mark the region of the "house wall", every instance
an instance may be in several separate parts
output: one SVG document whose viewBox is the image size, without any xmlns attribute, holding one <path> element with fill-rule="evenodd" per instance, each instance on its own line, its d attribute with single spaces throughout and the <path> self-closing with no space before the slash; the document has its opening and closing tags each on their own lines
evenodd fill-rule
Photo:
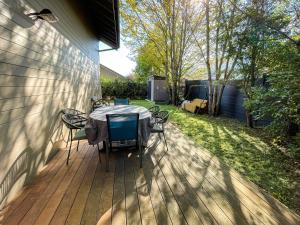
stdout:
<svg viewBox="0 0 300 225">
<path fill-rule="evenodd" d="M 17 195 L 24 184 L 29 183 L 36 174 L 41 170 L 57 148 L 61 146 L 63 137 L 66 140 L 60 119 L 60 110 L 66 107 L 72 107 L 88 112 L 90 105 L 90 97 L 94 95 L 100 95 L 99 80 L 99 66 L 98 41 L 94 36 L 73 7 L 67 0 L 0 0 L 0 140 L 0 208 Z M 26 20 L 19 14 L 39 11 L 44 8 L 48 8 L 59 18 L 59 22 L 52 24 L 39 20 L 32 26 L 27 26 Z"/>
<path fill-rule="evenodd" d="M 122 80 L 126 80 L 126 77 L 125 77 L 118 73 L 108 68 L 103 65 L 100 65 L 100 71 L 101 79 L 108 80 L 117 80 L 115 79 Z"/>
</svg>

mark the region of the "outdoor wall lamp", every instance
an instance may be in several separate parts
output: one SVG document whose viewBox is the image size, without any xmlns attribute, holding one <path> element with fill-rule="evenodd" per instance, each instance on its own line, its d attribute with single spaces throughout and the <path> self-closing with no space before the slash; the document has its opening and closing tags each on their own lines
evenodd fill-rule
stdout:
<svg viewBox="0 0 300 225">
<path fill-rule="evenodd" d="M 54 15 L 53 14 L 49 9 L 44 9 L 39 12 L 26 14 L 28 15 L 26 16 L 28 16 L 34 20 L 35 21 L 39 19 L 47 21 L 47 22 L 52 23 L 58 22 L 58 18 Z"/>
<path fill-rule="evenodd" d="M 58 18 L 52 14 L 52 12 L 48 9 L 44 9 L 39 12 L 25 14 L 23 9 L 14 8 L 10 8 L 10 10 L 12 14 L 12 20 L 16 22 L 19 25 L 24 28 L 29 28 L 33 26 L 34 26 L 35 21 L 36 21 L 39 19 L 46 21 L 50 23 L 53 23 L 58 21 Z"/>
</svg>

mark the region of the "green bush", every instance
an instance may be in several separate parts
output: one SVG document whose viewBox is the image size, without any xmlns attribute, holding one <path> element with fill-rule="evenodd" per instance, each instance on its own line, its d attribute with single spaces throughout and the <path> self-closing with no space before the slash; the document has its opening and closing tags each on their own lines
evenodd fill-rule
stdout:
<svg viewBox="0 0 300 225">
<path fill-rule="evenodd" d="M 267 83 L 268 83 L 267 87 L 254 87 L 252 91 L 252 98 L 246 102 L 246 107 L 251 110 L 256 119 L 271 119 L 271 123 L 267 127 L 268 131 L 276 138 L 284 140 L 296 132 L 296 126 L 300 124 L 300 78 L 299 74 L 300 68 L 299 53 L 299 49 L 289 43 L 272 43 L 274 44 L 265 50 L 267 54 L 264 59 L 266 65 L 268 65 Z"/>
<path fill-rule="evenodd" d="M 102 96 L 105 97 L 118 97 L 134 99 L 145 99 L 147 95 L 147 85 L 146 83 L 142 83 L 131 80 L 119 80 L 117 79 L 112 81 L 104 80 L 106 81 L 101 81 L 102 92 Z"/>
<path fill-rule="evenodd" d="M 270 87 L 268 88 L 256 87 L 258 88 L 253 88 L 253 96 L 251 101 L 248 100 L 247 104 L 250 105 L 257 120 L 258 119 L 266 119 L 271 118 L 271 123 L 267 127 L 268 131 L 274 136 L 283 139 L 290 135 L 291 129 L 291 124 L 300 124 L 300 116 L 299 112 L 300 102 L 300 79 L 297 73 L 286 73 L 284 74 L 273 74 L 269 77 L 269 81 Z"/>
</svg>

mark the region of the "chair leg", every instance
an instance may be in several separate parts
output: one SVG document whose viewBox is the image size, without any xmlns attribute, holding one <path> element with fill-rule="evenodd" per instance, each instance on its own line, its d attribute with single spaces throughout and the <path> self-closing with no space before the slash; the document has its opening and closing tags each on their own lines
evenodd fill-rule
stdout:
<svg viewBox="0 0 300 225">
<path fill-rule="evenodd" d="M 100 152 L 99 143 L 97 143 L 98 153 L 99 159 L 100 165 L 101 163 L 101 156 Z"/>
<path fill-rule="evenodd" d="M 162 132 L 164 139 L 167 150 L 168 152 L 168 147 L 166 139 L 165 134 L 166 133 Z"/>
<path fill-rule="evenodd" d="M 109 170 L 109 151 L 110 149 L 107 143 L 107 141 L 105 141 L 106 147 L 106 172 L 110 171 Z"/>
<path fill-rule="evenodd" d="M 105 153 L 106 150 L 106 146 L 107 148 L 106 143 L 104 140 L 102 144 L 103 144 L 103 150 Z"/>
<path fill-rule="evenodd" d="M 141 143 L 142 142 L 139 142 L 139 146 L 140 158 L 140 168 L 142 168 L 142 165 L 143 161 L 142 163 L 143 159 L 143 147 Z"/>
<path fill-rule="evenodd" d="M 77 152 L 79 148 L 79 141 L 78 139 L 77 146 Z"/>
<path fill-rule="evenodd" d="M 69 131 L 67 141 L 66 148 L 68 146 L 70 134 L 70 129 Z"/>
<path fill-rule="evenodd" d="M 71 142 L 69 148 L 67 159 L 66 165 L 67 164 L 68 166 L 69 162 L 70 155 L 72 144 L 72 132 L 70 133 L 71 135 Z"/>
</svg>

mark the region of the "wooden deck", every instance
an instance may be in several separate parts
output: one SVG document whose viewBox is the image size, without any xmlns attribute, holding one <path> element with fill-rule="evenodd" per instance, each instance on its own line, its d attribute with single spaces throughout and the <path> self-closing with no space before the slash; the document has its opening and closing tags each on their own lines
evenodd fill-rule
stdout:
<svg viewBox="0 0 300 225">
<path fill-rule="evenodd" d="M 139 169 L 136 152 L 127 151 L 112 153 L 110 159 L 110 171 L 106 174 L 104 152 L 102 156 L 102 164 L 99 163 L 96 149 L 84 142 L 81 143 L 79 152 L 72 151 L 70 165 L 65 166 L 66 152 L 61 150 L 35 180 L 18 198 L 2 210 L 0 220 L 2 225 L 23 224 L 47 224 L 60 225 L 64 224 L 75 225 L 84 224 L 88 225 L 99 224 L 142 224 L 146 225 L 157 224 L 236 224 L 240 225 L 249 224 L 300 224 L 300 217 L 250 182 L 246 181 L 243 177 L 220 162 L 205 150 L 195 146 L 193 142 L 184 137 L 173 125 L 169 125 L 167 135 L 170 152 L 166 152 L 163 143 L 154 135 L 150 141 L 151 147 L 146 151 L 143 169 Z"/>
</svg>

